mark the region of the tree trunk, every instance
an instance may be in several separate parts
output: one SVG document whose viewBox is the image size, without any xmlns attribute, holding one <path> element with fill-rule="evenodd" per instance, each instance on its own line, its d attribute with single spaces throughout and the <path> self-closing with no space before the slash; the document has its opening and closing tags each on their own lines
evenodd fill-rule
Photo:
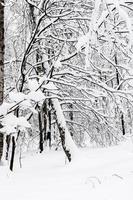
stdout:
<svg viewBox="0 0 133 200">
<path fill-rule="evenodd" d="M 4 134 L 0 133 L 0 160 L 1 160 L 3 152 L 3 135 Z"/>
<path fill-rule="evenodd" d="M 11 137 L 12 136 L 8 135 L 6 137 L 6 142 L 7 146 L 6 151 L 6 160 L 8 160 L 9 156 L 9 151 L 10 145 Z"/>
<path fill-rule="evenodd" d="M 124 115 L 122 111 L 121 110 L 120 117 L 121 124 L 122 130 L 122 134 L 125 135 L 126 133 L 125 126 Z M 116 70 L 116 77 L 117 85 L 119 86 L 120 82 L 119 73 L 117 67 Z M 118 64 L 117 60 L 117 56 L 115 53 L 115 60 L 116 66 Z M 118 90 L 120 90 L 120 86 L 119 88 L 118 86 Z"/>
<path fill-rule="evenodd" d="M 43 122 L 44 130 L 43 128 L 44 132 L 44 140 L 46 143 L 47 146 L 47 141 L 49 142 L 49 146 L 51 149 L 51 105 L 50 100 L 45 100 L 45 102 L 43 104 L 43 108 L 42 110 L 43 114 L 43 118 L 44 124 Z"/>
<path fill-rule="evenodd" d="M 16 145 L 15 142 L 15 138 L 16 137 L 12 136 L 12 150 L 11 157 L 10 166 L 10 170 L 13 171 L 14 162 L 15 152 Z"/>
<path fill-rule="evenodd" d="M 124 116 L 122 112 L 121 116 L 121 120 L 122 130 L 123 135 L 127 134 L 125 132 L 125 125 Z"/>
<path fill-rule="evenodd" d="M 55 111 L 56 121 L 59 131 L 61 140 L 62 146 L 67 158 L 68 158 L 69 162 L 75 157 L 76 154 L 77 156 L 77 148 L 73 140 L 72 139 L 72 138 L 69 131 L 68 130 L 67 125 L 66 127 L 66 122 L 59 102 L 58 99 L 56 99 L 52 101 L 52 106 Z"/>
<path fill-rule="evenodd" d="M 72 112 L 73 106 L 73 104 L 70 104 L 69 107 L 70 111 L 71 110 L 69 114 L 70 121 L 73 122 L 73 117 L 74 119 L 73 114 L 73 110 Z M 73 123 L 71 123 L 70 132 L 70 133 L 73 138 Z"/>
<path fill-rule="evenodd" d="M 48 127 L 47 136 L 47 140 L 49 140 L 49 148 L 51 148 L 51 102 L 49 99 L 48 104 L 48 109 L 47 113 L 48 119 Z"/>
<path fill-rule="evenodd" d="M 4 0 L 0 0 L 0 105 L 1 105 L 3 101 L 4 87 Z M 0 133 L 0 161 L 3 153 L 3 135 L 4 134 Z"/>
<path fill-rule="evenodd" d="M 43 136 L 42 123 L 41 111 L 39 109 L 38 114 L 39 128 L 39 134 L 40 138 L 39 139 L 39 148 L 41 154 L 43 151 L 43 145 L 44 141 L 43 140 Z"/>
</svg>

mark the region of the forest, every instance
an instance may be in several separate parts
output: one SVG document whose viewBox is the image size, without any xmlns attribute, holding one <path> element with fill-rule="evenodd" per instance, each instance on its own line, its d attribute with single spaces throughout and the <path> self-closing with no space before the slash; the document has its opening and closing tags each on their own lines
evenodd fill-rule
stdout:
<svg viewBox="0 0 133 200">
<path fill-rule="evenodd" d="M 3 200 L 11 199 L 30 200 L 28 199 L 36 200 L 45 197 L 49 200 L 71 200 L 74 198 L 87 200 L 90 194 L 91 200 L 118 200 L 133 199 L 131 185 L 133 182 L 133 145 L 133 0 L 128 1 L 126 0 L 0 0 L 0 173 L 3 196 L 6 186 L 9 193 L 9 197 L 3 197 Z M 28 192 L 27 188 L 35 175 L 34 187 L 32 183 Z M 20 183 L 21 189 L 25 191 L 25 195 L 20 196 L 22 191 L 18 188 Z M 25 187 L 25 180 L 29 181 Z M 41 184 L 44 188 L 38 189 Z M 59 178 L 59 184 L 55 185 Z M 70 196 L 66 193 L 70 190 Z M 45 183 L 41 180 L 46 178 Z M 125 193 L 121 193 L 122 188 Z M 103 191 L 107 190 L 107 195 Z M 29 191 L 31 196 L 27 196 Z M 55 191 L 50 196 L 51 191 Z M 37 190 L 35 194 L 33 190 Z"/>
</svg>

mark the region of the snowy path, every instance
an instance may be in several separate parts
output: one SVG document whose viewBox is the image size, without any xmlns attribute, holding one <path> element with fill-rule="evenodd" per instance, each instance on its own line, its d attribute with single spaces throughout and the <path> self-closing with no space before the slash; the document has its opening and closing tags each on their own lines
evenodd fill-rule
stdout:
<svg viewBox="0 0 133 200">
<path fill-rule="evenodd" d="M 61 152 L 48 152 L 41 155 L 29 156 L 23 159 L 23 168 L 21 169 L 17 168 L 13 174 L 8 171 L 5 166 L 0 168 L 0 200 L 38 200 L 42 199 L 51 200 L 120 200 L 133 200 L 133 153 L 130 151 L 122 147 L 114 147 L 106 149 L 93 149 L 83 150 L 79 154 L 79 160 L 74 162 L 73 164 L 65 165 L 64 154 Z"/>
</svg>

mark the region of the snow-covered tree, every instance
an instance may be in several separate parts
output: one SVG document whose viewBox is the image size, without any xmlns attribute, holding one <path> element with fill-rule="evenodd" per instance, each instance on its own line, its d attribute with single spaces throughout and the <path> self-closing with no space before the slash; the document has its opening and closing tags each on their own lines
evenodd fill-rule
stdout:
<svg viewBox="0 0 133 200">
<path fill-rule="evenodd" d="M 0 2 L 0 106 L 3 102 L 4 96 L 4 1 L 2 0 Z M 3 150 L 3 135 L 4 134 L 0 133 L 0 161 L 2 156 Z M 0 125 L 1 127 L 1 123 Z"/>
<path fill-rule="evenodd" d="M 79 146 L 84 146 L 89 142 L 97 145 L 104 146 L 114 144 L 123 139 L 123 135 L 129 133 L 132 127 L 132 76 L 131 68 L 132 62 L 132 3 L 128 1 L 112 1 L 108 0 L 102 1 L 97 0 L 93 1 L 80 0 L 61 1 L 55 0 L 41 1 L 37 0 L 33 1 L 29 0 L 22 2 L 18 0 L 14 2 L 7 1 L 7 6 L 9 11 L 11 5 L 11 17 L 6 22 L 6 27 L 9 25 L 10 29 L 6 28 L 6 38 L 13 38 L 6 41 L 6 47 L 6 80 L 6 102 L 2 105 L 7 109 L 1 115 L 2 131 L 13 138 L 12 143 L 14 146 L 12 151 L 14 155 L 14 148 L 19 149 L 20 143 L 29 146 L 30 139 L 33 143 L 34 137 L 40 153 L 43 151 L 49 141 L 49 147 L 56 145 L 56 150 L 61 144 L 69 161 L 72 160 L 77 151 L 75 143 Z M 14 74 L 13 85 L 9 85 Z M 11 51 L 14 59 L 9 59 Z M 7 23 L 13 19 L 13 24 Z M 10 77 L 8 72 L 12 68 Z M 11 115 L 13 120 L 9 120 Z M 17 15 L 14 19 L 14 13 Z"/>
</svg>

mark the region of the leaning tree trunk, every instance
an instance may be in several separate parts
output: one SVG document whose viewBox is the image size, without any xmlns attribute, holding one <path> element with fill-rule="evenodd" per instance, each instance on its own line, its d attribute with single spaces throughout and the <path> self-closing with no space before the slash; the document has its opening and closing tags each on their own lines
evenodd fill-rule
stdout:
<svg viewBox="0 0 133 200">
<path fill-rule="evenodd" d="M 0 0 L 0 105 L 1 105 L 3 101 L 4 87 L 4 0 Z M 4 134 L 0 133 L 0 161 L 3 153 L 3 135 Z"/>
<path fill-rule="evenodd" d="M 66 125 L 65 116 L 64 118 L 63 112 L 61 108 L 61 106 L 58 100 L 59 99 L 54 99 L 53 101 L 52 99 L 52 104 L 54 111 L 55 109 L 56 121 L 59 131 L 62 145 L 62 146 L 65 153 L 69 161 L 70 162 L 75 156 L 76 154 L 77 156 L 77 148 L 74 142 Z"/>
<path fill-rule="evenodd" d="M 125 125 L 124 115 L 122 111 L 120 113 L 120 118 L 122 130 L 122 134 L 125 135 L 126 134 Z M 120 82 L 120 79 L 118 70 L 116 67 L 116 77 L 117 85 L 119 86 Z M 115 62 L 116 66 L 118 65 L 117 56 L 115 53 Z M 118 86 L 118 90 L 120 90 L 120 86 L 119 88 Z"/>
</svg>

